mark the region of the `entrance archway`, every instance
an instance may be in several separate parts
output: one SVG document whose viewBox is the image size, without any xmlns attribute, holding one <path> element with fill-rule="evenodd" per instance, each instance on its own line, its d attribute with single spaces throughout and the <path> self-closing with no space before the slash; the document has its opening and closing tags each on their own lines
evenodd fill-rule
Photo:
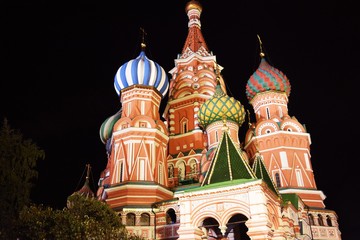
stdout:
<svg viewBox="0 0 360 240">
<path fill-rule="evenodd" d="M 220 239 L 222 235 L 220 230 L 219 228 L 219 224 L 217 220 L 213 218 L 209 217 L 205 219 L 204 220 L 201 226 L 201 227 L 204 233 L 204 236 L 202 237 L 208 237 L 205 239 L 211 240 Z"/>
<path fill-rule="evenodd" d="M 247 217 L 241 214 L 236 214 L 230 218 L 227 224 L 226 223 L 227 228 L 225 236 L 226 236 L 228 240 L 250 240 L 250 238 L 247 234 L 248 229 L 245 223 L 248 219 Z"/>
</svg>

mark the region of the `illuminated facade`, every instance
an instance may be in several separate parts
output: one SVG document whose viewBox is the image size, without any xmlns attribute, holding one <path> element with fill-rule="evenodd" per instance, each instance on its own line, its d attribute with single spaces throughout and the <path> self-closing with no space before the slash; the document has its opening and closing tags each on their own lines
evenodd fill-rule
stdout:
<svg viewBox="0 0 360 240">
<path fill-rule="evenodd" d="M 310 147 L 311 143 L 310 135 L 299 121 L 288 113 L 288 99 L 291 87 L 286 75 L 269 64 L 261 50 L 261 60 L 258 68 L 248 80 L 246 86 L 246 95 L 256 117 L 255 122 L 249 122 L 245 140 L 239 139 L 239 131 L 246 119 L 246 111 L 240 102 L 227 94 L 224 80 L 221 75 L 222 67 L 208 47 L 202 34 L 200 18 L 202 7 L 197 1 L 189 1 L 185 8 L 188 19 L 188 34 L 182 51 L 175 60 L 175 67 L 169 71 L 172 77 L 168 78 L 167 74 L 159 64 L 146 56 L 146 47 L 143 42 L 139 56 L 120 66 L 115 76 L 115 89 L 120 98 L 121 108 L 117 113 L 105 120 L 100 129 L 100 136 L 108 155 L 107 165 L 100 177 L 97 198 L 104 201 L 120 215 L 129 232 L 151 239 L 279 239 L 341 239 L 336 212 L 326 209 L 324 203 L 325 195 L 317 188 L 311 163 Z M 167 101 L 163 116 L 159 113 L 161 102 L 167 95 Z"/>
</svg>

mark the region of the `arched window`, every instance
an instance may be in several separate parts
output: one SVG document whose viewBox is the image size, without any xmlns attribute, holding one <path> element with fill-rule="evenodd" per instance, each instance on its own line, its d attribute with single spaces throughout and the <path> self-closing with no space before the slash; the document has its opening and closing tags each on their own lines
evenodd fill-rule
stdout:
<svg viewBox="0 0 360 240">
<path fill-rule="evenodd" d="M 312 214 L 310 214 L 308 216 L 309 218 L 309 222 L 311 226 L 314 225 L 315 225 L 314 222 L 314 218 Z"/>
<path fill-rule="evenodd" d="M 135 214 L 131 213 L 128 213 L 126 216 L 126 225 L 129 226 L 135 226 Z"/>
<path fill-rule="evenodd" d="M 181 133 L 183 134 L 188 132 L 188 119 L 186 118 L 182 118 L 180 122 L 181 126 Z"/>
<path fill-rule="evenodd" d="M 178 164 L 178 178 L 180 181 L 185 179 L 186 173 L 186 167 L 184 162 L 180 162 L 182 163 Z"/>
<path fill-rule="evenodd" d="M 219 239 L 219 238 L 222 234 L 219 228 L 219 224 L 216 219 L 209 217 L 205 219 L 204 219 L 202 224 L 201 227 L 202 228 L 204 232 L 204 236 L 208 237 L 206 238 L 209 239 Z"/>
<path fill-rule="evenodd" d="M 326 217 L 326 221 L 328 226 L 332 226 L 332 223 L 331 218 L 328 214 Z"/>
<path fill-rule="evenodd" d="M 174 176 L 174 168 L 173 164 L 170 164 L 168 167 L 168 178 L 173 178 Z"/>
<path fill-rule="evenodd" d="M 195 161 L 194 159 L 190 161 L 190 168 L 191 174 L 193 174 L 197 173 L 197 164 L 196 159 Z"/>
<path fill-rule="evenodd" d="M 318 214 L 318 220 L 319 226 L 324 226 L 323 218 L 321 214 Z"/>
<path fill-rule="evenodd" d="M 142 213 L 140 219 L 140 226 L 150 226 L 150 215 L 146 213 Z"/>
<path fill-rule="evenodd" d="M 174 209 L 170 208 L 166 213 L 166 224 L 172 224 L 176 223 L 176 214 Z"/>
</svg>

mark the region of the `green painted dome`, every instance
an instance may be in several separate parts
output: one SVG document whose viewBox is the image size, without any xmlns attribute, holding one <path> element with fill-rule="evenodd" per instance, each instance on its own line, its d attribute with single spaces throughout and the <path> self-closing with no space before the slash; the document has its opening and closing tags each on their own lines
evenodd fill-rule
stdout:
<svg viewBox="0 0 360 240">
<path fill-rule="evenodd" d="M 204 127 L 214 122 L 219 121 L 226 119 L 235 122 L 240 126 L 242 125 L 245 120 L 245 113 L 244 106 L 238 101 L 232 97 L 230 97 L 223 92 L 220 85 L 217 84 L 215 94 L 201 105 L 198 116 L 200 125 Z"/>
</svg>

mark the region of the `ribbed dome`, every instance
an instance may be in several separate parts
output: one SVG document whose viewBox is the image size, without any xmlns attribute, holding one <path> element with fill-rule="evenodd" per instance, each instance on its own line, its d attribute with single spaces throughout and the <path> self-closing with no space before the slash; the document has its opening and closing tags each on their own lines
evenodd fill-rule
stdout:
<svg viewBox="0 0 360 240">
<path fill-rule="evenodd" d="M 121 110 L 115 114 L 107 118 L 102 124 L 99 132 L 101 141 L 105 144 L 106 144 L 107 140 L 111 138 L 112 134 L 112 131 L 115 123 L 120 119 L 121 115 Z"/>
<path fill-rule="evenodd" d="M 290 83 L 288 79 L 285 74 L 284 74 L 279 70 L 270 65 L 263 57 L 260 64 L 258 68 L 252 75 L 249 79 L 246 86 L 246 96 L 250 102 L 256 94 L 262 92 L 271 90 L 285 92 L 289 97 L 291 88 Z"/>
<path fill-rule="evenodd" d="M 117 72 L 114 79 L 114 84 L 117 94 L 120 95 L 122 89 L 134 85 L 138 84 L 155 87 L 163 96 L 167 93 L 169 87 L 169 83 L 167 75 L 163 68 L 155 62 L 147 58 L 144 51 L 142 50 L 137 58 L 131 60 L 120 67 Z"/>
<path fill-rule="evenodd" d="M 240 102 L 236 100 L 232 97 L 230 97 L 223 92 L 220 85 L 217 84 L 215 94 L 201 105 L 198 116 L 200 124 L 205 127 L 213 122 L 225 119 L 233 121 L 237 123 L 241 126 L 245 119 L 245 115 L 244 106 Z"/>
</svg>

